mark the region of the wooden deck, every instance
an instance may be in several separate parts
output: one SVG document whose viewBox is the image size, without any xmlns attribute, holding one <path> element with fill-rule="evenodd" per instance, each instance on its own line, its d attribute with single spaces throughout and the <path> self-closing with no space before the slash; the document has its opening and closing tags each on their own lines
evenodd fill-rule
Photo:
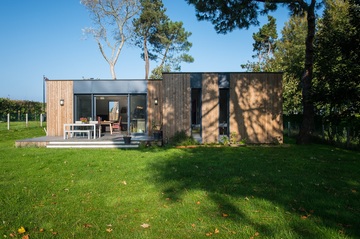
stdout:
<svg viewBox="0 0 360 239">
<path fill-rule="evenodd" d="M 146 135 L 132 135 L 131 144 L 125 144 L 123 139 L 123 135 L 119 134 L 114 134 L 106 133 L 99 138 L 93 139 L 89 139 L 86 137 L 78 136 L 73 138 L 67 139 L 63 139 L 63 137 L 58 137 L 46 136 L 35 138 L 31 138 L 19 140 L 15 142 L 15 147 L 35 147 L 58 148 L 138 148 L 141 143 L 150 143 L 155 142 L 154 138 Z"/>
</svg>

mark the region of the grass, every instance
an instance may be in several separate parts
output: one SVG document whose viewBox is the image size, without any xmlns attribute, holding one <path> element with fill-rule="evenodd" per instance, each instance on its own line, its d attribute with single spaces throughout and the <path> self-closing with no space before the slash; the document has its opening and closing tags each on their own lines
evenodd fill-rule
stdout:
<svg viewBox="0 0 360 239">
<path fill-rule="evenodd" d="M 0 236 L 20 238 L 25 234 L 19 234 L 18 229 L 23 225 L 29 238 L 210 238 L 360 238 L 360 156 L 359 152 L 349 151 L 322 145 L 299 146 L 289 142 L 282 146 L 272 146 L 222 147 L 218 148 L 206 147 L 183 149 L 151 147 L 134 150 L 102 149 L 72 149 L 14 148 L 14 140 L 24 138 L 43 135 L 43 130 L 39 127 L 10 131 L 4 130 L 0 132 Z"/>
<path fill-rule="evenodd" d="M 39 127 L 40 125 L 40 121 L 28 121 L 28 125 L 27 126 L 25 121 L 11 121 L 9 125 L 11 131 L 12 130 L 21 130 L 26 128 L 30 128 Z M 0 121 L 0 132 L 8 129 L 8 123 L 5 121 Z M 46 122 L 43 122 L 43 127 L 46 127 Z"/>
</svg>

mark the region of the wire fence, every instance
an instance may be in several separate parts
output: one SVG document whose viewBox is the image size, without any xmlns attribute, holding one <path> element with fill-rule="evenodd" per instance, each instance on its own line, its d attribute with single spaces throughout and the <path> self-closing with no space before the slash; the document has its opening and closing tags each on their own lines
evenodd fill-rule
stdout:
<svg viewBox="0 0 360 239">
<path fill-rule="evenodd" d="M 12 130 L 25 128 L 30 127 L 45 127 L 46 125 L 46 114 L 18 114 L 14 113 L 12 114 L 1 114 L 0 117 L 0 130 Z"/>
</svg>

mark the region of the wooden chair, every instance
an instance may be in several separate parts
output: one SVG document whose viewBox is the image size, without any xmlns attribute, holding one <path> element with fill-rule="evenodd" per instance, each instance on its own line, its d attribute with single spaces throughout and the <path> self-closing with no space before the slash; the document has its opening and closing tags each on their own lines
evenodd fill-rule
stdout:
<svg viewBox="0 0 360 239">
<path fill-rule="evenodd" d="M 121 133 L 121 124 L 122 116 L 120 116 L 118 121 L 113 123 L 112 126 L 113 133 L 116 129 L 117 130 Z"/>
</svg>

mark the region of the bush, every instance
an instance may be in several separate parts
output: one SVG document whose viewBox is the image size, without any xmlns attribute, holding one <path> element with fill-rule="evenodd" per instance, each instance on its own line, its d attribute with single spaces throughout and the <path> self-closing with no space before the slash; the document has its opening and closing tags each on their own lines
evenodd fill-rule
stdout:
<svg viewBox="0 0 360 239">
<path fill-rule="evenodd" d="M 192 136 L 188 136 L 184 130 L 174 133 L 176 134 L 171 138 L 170 139 L 169 143 L 170 145 L 179 146 L 191 145 L 195 145 L 199 144 Z"/>
</svg>

